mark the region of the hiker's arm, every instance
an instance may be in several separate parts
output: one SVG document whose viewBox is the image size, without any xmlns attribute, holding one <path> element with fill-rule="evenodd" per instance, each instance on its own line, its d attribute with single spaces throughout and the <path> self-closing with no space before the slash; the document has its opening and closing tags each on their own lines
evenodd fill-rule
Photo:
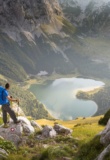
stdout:
<svg viewBox="0 0 110 160">
<path fill-rule="evenodd" d="M 19 100 L 18 99 L 14 99 L 9 96 L 6 98 L 10 101 L 15 102 L 19 102 Z"/>
</svg>

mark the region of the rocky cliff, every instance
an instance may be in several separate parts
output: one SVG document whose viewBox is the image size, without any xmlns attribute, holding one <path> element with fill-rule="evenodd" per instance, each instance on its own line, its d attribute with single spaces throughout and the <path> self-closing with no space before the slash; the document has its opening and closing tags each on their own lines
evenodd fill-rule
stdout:
<svg viewBox="0 0 110 160">
<path fill-rule="evenodd" d="M 96 35 L 101 34 L 103 34 L 105 36 L 110 36 L 109 33 L 110 27 L 110 1 L 108 0 L 104 1 L 104 0 L 99 1 L 97 0 L 92 1 L 90 0 L 85 1 L 81 0 L 82 1 L 76 0 L 72 0 L 68 1 L 66 0 L 59 0 L 60 3 L 63 9 L 63 11 L 66 17 L 68 17 L 72 23 L 78 27 L 78 32 L 87 34 L 92 35 L 98 36 Z"/>
<path fill-rule="evenodd" d="M 64 72 L 69 71 L 72 65 L 67 63 L 69 59 L 65 51 L 66 49 L 71 48 L 70 41 L 72 44 L 71 38 L 74 39 L 73 35 L 75 32 L 75 27 L 69 23 L 66 19 L 64 19 L 62 11 L 57 1 L 58 0 L 49 1 L 51 0 L 43 0 L 39 1 L 39 0 L 35 1 L 27 0 L 29 1 L 21 0 L 14 1 L 10 0 L 4 1 L 1 0 L 0 3 L 0 49 L 1 61 L 0 65 L 1 67 L 0 71 L 4 76 L 12 77 L 16 80 L 20 81 L 26 78 L 26 74 L 37 74 L 41 71 L 45 71 L 51 74 L 53 71 L 60 72 Z M 17 75 L 21 75 L 18 78 Z"/>
<path fill-rule="evenodd" d="M 53 24 L 51 23 L 55 24 L 56 22 L 56 16 L 62 16 L 62 12 L 57 1 L 55 0 L 52 1 L 52 4 L 50 0 L 28 0 L 17 0 L 15 1 L 11 0 L 7 0 L 5 1 L 1 0 L 0 3 L 0 27 L 4 32 L 8 33 L 9 37 L 13 38 L 16 41 L 20 41 L 21 38 L 20 37 L 19 33 L 23 32 L 29 39 L 33 41 L 36 35 L 41 24 Z"/>
</svg>

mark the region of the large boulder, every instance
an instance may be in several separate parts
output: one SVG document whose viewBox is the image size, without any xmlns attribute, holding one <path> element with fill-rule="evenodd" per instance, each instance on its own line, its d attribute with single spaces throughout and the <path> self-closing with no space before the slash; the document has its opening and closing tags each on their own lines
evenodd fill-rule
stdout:
<svg viewBox="0 0 110 160">
<path fill-rule="evenodd" d="M 47 138 L 52 138 L 56 137 L 57 133 L 56 132 L 53 128 L 54 127 L 49 126 L 45 126 L 42 131 L 42 137 Z"/>
<path fill-rule="evenodd" d="M 68 135 L 72 133 L 72 130 L 61 125 L 57 124 L 54 125 L 54 130 L 59 134 L 63 134 Z"/>
<path fill-rule="evenodd" d="M 9 123 L 9 127 L 7 128 L 3 128 L 3 124 L 1 127 L 0 125 L 0 136 L 1 136 L 5 139 L 7 139 L 7 135 L 8 137 L 9 135 L 14 134 L 20 137 L 21 136 L 22 136 L 23 129 L 21 124 L 16 125 L 16 124 Z"/>
<path fill-rule="evenodd" d="M 35 131 L 34 127 L 32 126 L 30 122 L 26 117 L 20 117 L 22 116 L 18 117 L 18 120 L 20 120 L 20 123 L 18 124 L 14 124 L 12 120 L 9 122 L 9 127 L 7 128 L 3 128 L 3 124 L 1 127 L 0 125 L 0 136 L 4 138 L 6 140 L 8 140 L 12 142 L 13 142 L 17 147 L 19 143 L 22 142 L 23 135 L 27 135 L 27 136 L 34 133 Z"/>
</svg>

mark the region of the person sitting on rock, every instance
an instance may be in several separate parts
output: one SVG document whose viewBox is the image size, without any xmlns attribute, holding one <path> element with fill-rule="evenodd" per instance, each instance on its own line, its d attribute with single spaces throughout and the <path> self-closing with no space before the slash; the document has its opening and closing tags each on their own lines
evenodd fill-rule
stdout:
<svg viewBox="0 0 110 160">
<path fill-rule="evenodd" d="M 2 108 L 3 118 L 4 126 L 2 127 L 6 128 L 10 127 L 7 125 L 7 112 L 13 120 L 15 124 L 17 124 L 21 122 L 19 121 L 18 121 L 14 111 L 11 109 L 10 105 L 10 101 L 13 102 L 17 102 L 18 104 L 19 100 L 18 99 L 14 99 L 10 97 L 8 91 L 10 89 L 10 85 L 8 82 L 5 86 L 5 89 L 3 91 L 3 99 Z"/>
</svg>

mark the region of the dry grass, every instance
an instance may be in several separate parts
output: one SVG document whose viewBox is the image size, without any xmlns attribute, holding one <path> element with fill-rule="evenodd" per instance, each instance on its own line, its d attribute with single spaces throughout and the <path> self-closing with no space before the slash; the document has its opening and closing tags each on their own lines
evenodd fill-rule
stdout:
<svg viewBox="0 0 110 160">
<path fill-rule="evenodd" d="M 72 128 L 76 125 L 78 124 L 82 125 L 89 124 L 98 124 L 99 119 L 104 116 L 98 116 L 96 117 L 89 117 L 84 119 L 83 117 L 82 119 L 82 117 L 75 120 L 65 121 L 60 120 L 56 120 L 52 121 L 44 119 L 36 120 L 37 123 L 41 125 L 48 125 L 53 126 L 55 122 L 56 123 L 66 126 L 64 127 Z"/>
</svg>

